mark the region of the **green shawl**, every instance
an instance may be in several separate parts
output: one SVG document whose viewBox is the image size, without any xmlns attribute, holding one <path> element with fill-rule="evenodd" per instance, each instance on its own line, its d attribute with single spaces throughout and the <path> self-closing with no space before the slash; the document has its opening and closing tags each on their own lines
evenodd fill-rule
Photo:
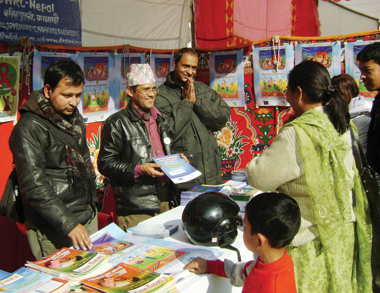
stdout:
<svg viewBox="0 0 380 293">
<path fill-rule="evenodd" d="M 351 197 L 353 197 L 353 206 L 356 219 L 355 227 L 356 235 L 355 256 L 353 277 L 366 283 L 368 275 L 371 276 L 369 264 L 371 260 L 371 253 L 372 231 L 369 206 L 365 192 L 362 186 L 361 179 L 356 167 L 354 167 L 355 175 L 353 182 L 344 163 L 347 153 L 351 151 L 351 147 L 336 130 L 326 114 L 316 108 L 306 112 L 283 127 L 294 127 L 300 144 L 301 153 L 305 166 L 305 173 L 307 189 L 312 202 L 315 222 L 319 235 L 320 253 L 326 252 L 335 254 L 340 252 L 329 251 L 329 244 L 336 228 L 347 222 L 351 217 Z"/>
</svg>

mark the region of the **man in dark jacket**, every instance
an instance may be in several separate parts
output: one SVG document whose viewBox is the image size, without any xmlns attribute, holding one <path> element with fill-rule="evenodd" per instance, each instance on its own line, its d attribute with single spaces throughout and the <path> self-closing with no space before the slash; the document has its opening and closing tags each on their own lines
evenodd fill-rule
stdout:
<svg viewBox="0 0 380 293">
<path fill-rule="evenodd" d="M 115 198 L 116 209 L 120 227 L 125 230 L 136 225 L 140 222 L 168 210 L 169 206 L 171 184 L 165 174 L 160 170 L 161 164 L 153 163 L 153 156 L 171 155 L 170 145 L 171 141 L 168 135 L 169 126 L 160 113 L 154 106 L 157 90 L 152 71 L 148 64 L 131 64 L 127 79 L 128 84 L 127 93 L 130 99 L 127 107 L 110 116 L 103 124 L 102 128 L 101 143 L 98 159 L 98 170 L 110 179 Z"/>
<path fill-rule="evenodd" d="M 367 139 L 367 151 L 366 155 L 369 164 L 376 172 L 380 173 L 380 42 L 376 42 L 365 47 L 357 56 L 357 61 L 359 61 L 359 67 L 361 71 L 361 78 L 368 91 L 378 91 L 378 93 L 374 100 L 371 112 L 371 121 L 369 127 Z M 373 292 L 380 292 L 380 218 L 372 218 L 373 237 L 372 252 L 372 264 L 373 286 Z"/>
<path fill-rule="evenodd" d="M 155 105 L 162 113 L 170 117 L 170 134 L 172 138 L 172 148 L 173 152 L 183 152 L 190 162 L 190 164 L 201 172 L 201 176 L 193 180 L 178 186 L 180 191 L 187 190 L 191 188 L 194 184 L 222 184 L 221 169 L 221 160 L 219 155 L 217 141 L 214 136 L 213 132 L 221 130 L 226 124 L 231 112 L 230 108 L 217 92 L 201 82 L 194 81 L 198 65 L 198 57 L 196 51 L 190 48 L 183 48 L 176 53 L 173 63 L 174 67 L 174 71 L 169 73 L 165 83 L 160 86 Z"/>
<path fill-rule="evenodd" d="M 84 75 L 80 67 L 72 59 L 56 61 L 48 67 L 45 73 L 43 90 L 33 92 L 20 109 L 21 117 L 12 132 L 9 143 L 17 170 L 17 174 L 23 203 L 28 240 L 36 259 L 40 259 L 63 247 L 73 246 L 85 250 L 92 248 L 89 235 L 97 231 L 97 221 L 95 204 L 97 200 L 91 162 L 85 134 L 86 130 L 84 120 L 77 110 L 77 106 L 80 101 L 84 82 Z"/>
</svg>

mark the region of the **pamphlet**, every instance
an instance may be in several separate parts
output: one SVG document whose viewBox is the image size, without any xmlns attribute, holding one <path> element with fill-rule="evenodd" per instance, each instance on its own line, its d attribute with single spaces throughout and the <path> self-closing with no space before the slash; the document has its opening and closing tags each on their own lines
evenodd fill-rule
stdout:
<svg viewBox="0 0 380 293">
<path fill-rule="evenodd" d="M 161 156 L 157 157 L 153 157 L 154 162 L 159 163 L 157 164 L 162 164 L 161 170 L 165 173 L 172 182 L 176 184 L 188 182 L 189 181 L 200 176 L 201 172 L 196 169 L 179 156 L 179 154 L 172 154 L 174 155 Z"/>
<path fill-rule="evenodd" d="M 68 292 L 70 288 L 68 281 L 56 278 L 36 271 L 25 267 L 21 267 L 8 277 L 0 281 L 0 292 L 18 292 L 29 293 L 34 292 L 47 293 L 52 292 L 56 293 L 63 292 Z"/>
<path fill-rule="evenodd" d="M 102 269 L 100 266 L 107 263 L 108 255 L 100 254 L 68 248 L 62 248 L 42 260 L 34 261 L 28 261 L 26 266 L 51 275 L 57 277 L 72 281 L 80 280 L 92 273 L 97 273 L 97 270 L 106 269 L 110 267 L 105 265 Z"/>
<path fill-rule="evenodd" d="M 102 292 L 110 292 L 114 293 L 129 292 L 141 293 L 152 292 L 165 292 L 170 291 L 175 284 L 175 281 L 174 277 L 145 270 L 134 267 L 124 263 L 120 263 L 106 272 L 95 277 L 82 280 L 81 283 L 101 291 Z"/>
</svg>

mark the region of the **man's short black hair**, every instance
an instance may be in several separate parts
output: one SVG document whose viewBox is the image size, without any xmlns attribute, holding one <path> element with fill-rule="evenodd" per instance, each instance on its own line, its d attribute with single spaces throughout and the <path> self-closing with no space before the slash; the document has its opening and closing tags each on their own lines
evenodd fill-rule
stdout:
<svg viewBox="0 0 380 293">
<path fill-rule="evenodd" d="M 77 86 L 84 84 L 84 74 L 82 70 L 78 64 L 71 59 L 62 59 L 56 61 L 49 65 L 45 72 L 44 77 L 44 85 L 50 85 L 53 92 L 60 81 L 64 78 L 70 79 L 70 84 Z"/>
<path fill-rule="evenodd" d="M 252 198 L 246 207 L 246 216 L 251 226 L 251 231 L 252 235 L 259 233 L 267 237 L 270 245 L 273 248 L 281 248 L 291 243 L 294 237 L 297 233 L 299 229 L 301 221 L 300 209 L 296 201 L 292 198 L 282 193 L 262 193 Z"/>
<path fill-rule="evenodd" d="M 175 64 L 177 65 L 180 61 L 183 55 L 185 54 L 189 54 L 194 55 L 198 57 L 198 55 L 195 49 L 191 48 L 184 47 L 186 48 L 182 48 L 178 51 L 176 53 L 174 57 Z"/>
<path fill-rule="evenodd" d="M 374 43 L 367 45 L 357 56 L 357 61 L 366 62 L 372 60 L 376 63 L 380 65 L 380 42 L 374 42 Z"/>
</svg>

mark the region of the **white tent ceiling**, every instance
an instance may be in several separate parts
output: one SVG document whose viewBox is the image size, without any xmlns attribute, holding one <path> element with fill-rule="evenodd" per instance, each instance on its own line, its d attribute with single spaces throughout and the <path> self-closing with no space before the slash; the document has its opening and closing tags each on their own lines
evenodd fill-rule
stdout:
<svg viewBox="0 0 380 293">
<path fill-rule="evenodd" d="M 330 36 L 357 33 L 374 30 L 378 29 L 379 25 L 378 20 L 372 16 L 367 16 L 360 13 L 365 13 L 363 11 L 367 11 L 367 7 L 360 4 L 363 2 L 375 2 L 372 0 L 361 0 L 341 1 L 337 3 L 330 1 L 328 2 L 320 0 L 318 9 L 319 13 L 319 18 L 321 26 L 321 36 Z M 376 11 L 375 7 L 380 8 L 380 0 L 374 0 L 378 3 L 373 3 L 374 11 Z M 354 7 L 347 7 L 353 4 L 357 9 L 361 9 L 361 11 L 357 11 Z M 358 4 L 354 5 L 354 2 L 361 2 Z"/>
<path fill-rule="evenodd" d="M 364 14 L 375 18 L 380 19 L 380 1 L 378 0 L 353 0 L 345 1 L 347 0 L 343 0 L 337 3 L 353 10 Z"/>
<path fill-rule="evenodd" d="M 187 46 L 191 39 L 191 29 L 190 25 L 192 17 L 191 4 L 193 0 L 97 0 L 81 0 L 82 30 L 82 46 L 114 46 L 126 44 L 143 48 L 164 49 L 175 49 Z"/>
</svg>

